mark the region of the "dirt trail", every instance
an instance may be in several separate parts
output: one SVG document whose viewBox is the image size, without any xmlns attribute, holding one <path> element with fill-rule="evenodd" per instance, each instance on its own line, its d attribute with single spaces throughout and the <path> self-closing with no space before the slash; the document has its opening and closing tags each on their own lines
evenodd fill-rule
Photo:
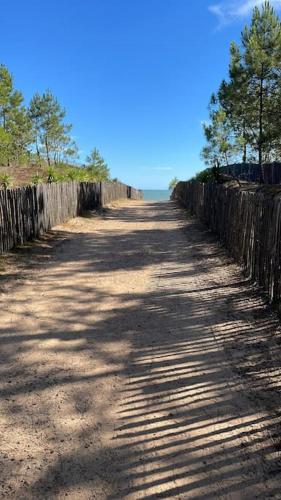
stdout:
<svg viewBox="0 0 281 500">
<path fill-rule="evenodd" d="M 0 458 L 1 491 L 2 498 L 39 499 L 122 499 L 157 498 L 228 499 L 281 498 L 280 413 L 281 361 L 279 323 L 269 312 L 260 296 L 218 246 L 208 232 L 171 203 L 124 202 L 102 214 L 76 219 L 58 228 L 40 243 L 27 246 L 1 260 L 0 384 L 1 406 L 0 417 L 1 453 Z"/>
</svg>

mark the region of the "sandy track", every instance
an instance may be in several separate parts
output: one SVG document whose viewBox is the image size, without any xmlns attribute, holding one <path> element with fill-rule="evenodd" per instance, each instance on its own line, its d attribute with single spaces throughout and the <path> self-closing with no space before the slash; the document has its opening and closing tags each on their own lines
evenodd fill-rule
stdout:
<svg viewBox="0 0 281 500">
<path fill-rule="evenodd" d="M 1 260 L 1 317 L 0 330 L 1 352 L 0 380 L 1 410 L 0 417 L 1 453 L 0 460 L 1 492 L 2 498 L 65 498 L 78 499 L 159 498 L 226 499 L 281 498 L 280 421 L 280 342 L 279 325 L 258 294 L 245 280 L 237 268 L 225 255 L 208 232 L 171 203 L 124 202 L 103 214 L 76 219 L 58 228 L 40 243 L 27 246 Z"/>
</svg>

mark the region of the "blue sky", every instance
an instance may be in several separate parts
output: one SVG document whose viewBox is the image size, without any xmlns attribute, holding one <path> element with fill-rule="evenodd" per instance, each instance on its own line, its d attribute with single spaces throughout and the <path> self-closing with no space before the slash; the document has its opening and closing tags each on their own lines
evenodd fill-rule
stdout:
<svg viewBox="0 0 281 500">
<path fill-rule="evenodd" d="M 72 133 L 79 145 L 81 161 L 93 147 L 98 147 L 110 166 L 112 174 L 127 183 L 143 188 L 166 188 L 170 179 L 175 176 L 185 180 L 201 168 L 200 151 L 203 145 L 202 122 L 207 119 L 207 106 L 211 92 L 216 90 L 222 78 L 227 76 L 230 40 L 239 40 L 241 29 L 248 20 L 253 5 L 262 3 L 258 0 L 215 1 L 201 0 L 51 0 L 45 2 L 38 0 L 1 2 L 1 60 L 13 73 L 16 87 L 22 90 L 28 103 L 34 92 L 50 88 L 67 110 L 67 120 L 73 124 Z M 281 7 L 281 0 L 274 0 L 275 8 Z"/>
</svg>

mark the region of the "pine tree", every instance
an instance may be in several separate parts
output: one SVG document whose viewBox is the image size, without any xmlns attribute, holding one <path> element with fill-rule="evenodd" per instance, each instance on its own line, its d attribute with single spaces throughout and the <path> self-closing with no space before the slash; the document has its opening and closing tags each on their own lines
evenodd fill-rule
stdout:
<svg viewBox="0 0 281 500">
<path fill-rule="evenodd" d="M 105 182 L 110 180 L 110 171 L 105 161 L 96 147 L 86 158 L 86 167 L 88 171 L 90 178 L 95 181 L 101 182 Z"/>
<path fill-rule="evenodd" d="M 69 154 L 71 146 L 74 152 L 74 142 L 69 136 L 72 125 L 66 124 L 63 122 L 66 113 L 52 93 L 48 90 L 41 95 L 37 93 L 34 95 L 30 103 L 29 111 L 29 115 L 32 122 L 35 138 L 35 145 L 38 158 L 40 162 L 42 152 L 46 159 L 49 166 L 50 166 L 52 162 L 57 163 L 65 154 Z"/>
<path fill-rule="evenodd" d="M 248 146 L 250 141 L 251 129 L 251 113 L 249 107 L 247 104 L 247 77 L 242 65 L 241 56 L 239 49 L 235 43 L 232 43 L 230 49 L 230 54 L 231 58 L 229 68 L 229 82 L 223 81 L 220 86 L 217 96 L 217 99 L 222 109 L 225 113 L 227 121 L 232 132 L 233 140 L 233 145 L 234 143 L 238 160 L 241 155 L 244 164 L 251 156 Z"/>
<path fill-rule="evenodd" d="M 254 8 L 250 26 L 243 30 L 241 40 L 241 47 L 232 42 L 230 50 L 229 80 L 221 83 L 218 93 L 211 99 L 210 124 L 204 126 L 204 130 L 207 141 L 207 145 L 203 148 L 202 155 L 208 165 L 213 164 L 217 160 L 227 164 L 229 157 L 240 158 L 245 162 L 250 160 L 258 161 L 260 166 L 261 180 L 263 180 L 263 163 L 280 157 L 281 149 L 281 22 L 268 0 L 260 8 Z"/>
<path fill-rule="evenodd" d="M 266 1 L 260 10 L 257 6 L 253 12 L 252 21 L 250 27 L 246 27 L 242 34 L 242 63 L 246 78 L 247 84 L 247 94 L 245 102 L 251 122 L 250 135 L 250 144 L 258 152 L 258 161 L 261 168 L 263 162 L 271 157 L 271 152 L 280 140 L 281 120 L 280 114 L 281 92 L 280 70 L 281 66 L 281 25 L 278 17 L 268 1 Z"/>
<path fill-rule="evenodd" d="M 209 107 L 209 123 L 204 123 L 203 126 L 205 137 L 207 141 L 207 145 L 203 149 L 201 155 L 207 165 L 212 166 L 219 164 L 224 164 L 228 165 L 231 159 L 236 155 L 237 151 L 233 136 L 233 131 L 229 120 L 227 114 L 218 100 L 217 96 L 212 95 Z"/>
<path fill-rule="evenodd" d="M 5 163 L 9 164 L 12 160 L 20 160 L 22 156 L 28 152 L 28 147 L 31 143 L 33 139 L 31 124 L 26 109 L 23 105 L 23 98 L 22 93 L 14 89 L 13 78 L 9 71 L 4 65 L 0 65 L 0 155 L 1 163 Z"/>
<path fill-rule="evenodd" d="M 12 139 L 11 141 L 12 145 L 12 156 L 18 163 L 22 160 L 28 158 L 30 152 L 29 149 L 34 140 L 34 136 L 32 128 L 32 124 L 27 111 L 25 107 L 21 105 L 21 107 L 12 111 L 10 119 L 7 124 L 7 129 Z"/>
</svg>

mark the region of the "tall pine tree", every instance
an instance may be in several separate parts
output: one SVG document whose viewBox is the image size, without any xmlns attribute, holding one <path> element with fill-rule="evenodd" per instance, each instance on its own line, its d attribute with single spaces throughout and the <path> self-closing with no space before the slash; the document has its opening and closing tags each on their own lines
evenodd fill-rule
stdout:
<svg viewBox="0 0 281 500">
<path fill-rule="evenodd" d="M 26 109 L 23 104 L 23 97 L 21 93 L 14 88 L 13 78 L 10 72 L 4 65 L 0 65 L 0 162 L 9 165 L 11 161 L 15 161 L 19 162 L 28 152 L 28 148 L 33 140 L 32 127 Z"/>
<path fill-rule="evenodd" d="M 70 150 L 75 155 L 76 151 L 74 142 L 69 135 L 72 125 L 66 124 L 64 122 L 66 112 L 61 106 L 58 101 L 51 92 L 48 90 L 41 95 L 37 93 L 34 95 L 30 103 L 29 114 L 33 126 L 37 156 L 40 162 L 42 154 L 50 166 L 52 162 L 56 163 L 61 160 L 64 156 L 70 155 Z"/>
<path fill-rule="evenodd" d="M 281 150 L 281 23 L 271 4 L 267 1 L 259 8 L 254 8 L 250 27 L 246 26 L 242 33 L 240 47 L 232 42 L 230 51 L 231 55 L 228 81 L 223 81 L 214 100 L 217 108 L 210 113 L 210 125 L 204 127 L 208 145 L 203 150 L 203 157 L 207 156 L 207 160 L 215 157 L 223 144 L 222 139 L 231 139 L 226 141 L 232 145 L 232 151 L 245 162 L 250 160 L 258 161 L 260 166 L 261 180 L 263 180 L 263 162 L 280 159 Z M 217 118 L 221 116 L 225 119 L 219 121 L 219 128 Z M 224 138 L 222 131 L 226 133 Z M 226 157 L 224 163 L 228 163 Z"/>
</svg>

